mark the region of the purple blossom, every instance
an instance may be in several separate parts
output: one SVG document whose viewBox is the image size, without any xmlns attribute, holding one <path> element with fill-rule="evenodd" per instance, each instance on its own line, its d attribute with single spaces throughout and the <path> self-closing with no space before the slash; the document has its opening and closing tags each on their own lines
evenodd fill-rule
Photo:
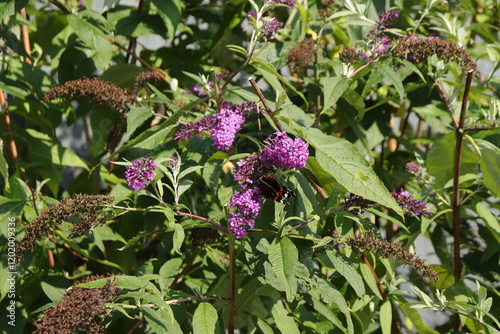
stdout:
<svg viewBox="0 0 500 334">
<path fill-rule="evenodd" d="M 281 4 L 286 5 L 292 8 L 294 7 L 295 3 L 295 1 L 293 0 L 271 0 L 270 3 L 271 4 Z"/>
<path fill-rule="evenodd" d="M 187 92 L 192 94 L 200 98 L 204 98 L 208 97 L 208 95 L 206 89 L 213 91 L 214 87 L 214 83 L 212 82 L 208 82 L 207 85 L 209 87 L 204 87 L 204 85 L 200 84 L 196 84 L 191 87 L 192 88 L 187 89 Z M 221 80 L 223 76 L 217 75 L 216 76 L 216 80 L 218 84 Z"/>
<path fill-rule="evenodd" d="M 269 20 L 262 21 L 262 24 L 261 31 L 267 40 L 270 40 L 273 36 L 274 33 L 283 27 L 283 23 L 276 19 L 277 18 L 271 18 L 273 19 Z"/>
<path fill-rule="evenodd" d="M 242 189 L 234 194 L 231 199 L 230 202 L 231 207 L 235 207 L 235 209 L 229 213 L 230 217 L 228 221 L 235 237 L 235 238 L 239 239 L 243 237 L 247 234 L 246 228 L 252 228 L 263 202 L 263 197 L 258 187 L 246 188 L 242 186 Z"/>
<path fill-rule="evenodd" d="M 245 120 L 245 116 L 239 107 L 234 109 L 229 109 L 223 108 L 214 118 L 212 130 L 212 138 L 213 138 L 215 147 L 219 150 L 226 151 L 231 147 L 234 141 L 236 135 L 239 130 L 241 130 L 243 124 Z"/>
<path fill-rule="evenodd" d="M 246 158 L 245 160 L 239 160 L 235 169 L 233 176 L 234 180 L 239 183 L 247 185 L 253 183 L 255 179 L 258 179 L 260 174 L 263 169 L 262 163 L 260 159 L 260 153 L 254 153 Z"/>
<path fill-rule="evenodd" d="M 156 166 L 154 162 L 151 157 L 146 157 L 142 159 L 134 161 L 132 166 L 126 166 L 125 177 L 129 187 L 133 190 L 142 190 L 147 186 L 148 182 L 153 180 L 153 173 Z"/>
<path fill-rule="evenodd" d="M 407 172 L 415 174 L 418 179 L 422 179 L 423 172 L 422 171 L 421 167 L 415 162 L 408 162 L 405 166 L 405 168 Z"/>
<path fill-rule="evenodd" d="M 214 121 L 214 116 L 204 116 L 204 119 L 200 120 L 201 121 L 187 123 L 182 125 L 181 129 L 175 134 L 174 139 L 179 140 L 190 139 L 196 137 L 201 137 L 200 133 L 205 132 L 210 130 Z"/>
<path fill-rule="evenodd" d="M 364 211 L 375 204 L 375 202 L 366 199 L 360 196 L 350 193 L 342 204 L 342 209 L 350 211 L 351 213 L 355 215 L 359 215 L 360 212 Z"/>
<path fill-rule="evenodd" d="M 287 136 L 285 132 L 277 132 L 274 134 L 269 136 L 266 140 L 270 142 L 270 145 L 265 145 L 261 157 L 261 161 L 266 168 L 276 168 L 287 169 L 294 168 L 299 169 L 305 167 L 309 154 L 307 145 L 301 138 L 296 138 L 293 140 Z"/>
<path fill-rule="evenodd" d="M 377 25 L 377 29 L 380 33 L 386 30 L 391 26 L 392 26 L 392 22 L 394 18 L 399 17 L 399 14 L 398 14 L 393 11 L 387 11 L 387 9 L 385 9 L 383 13 L 379 13 L 379 21 Z"/>
<path fill-rule="evenodd" d="M 429 212 L 429 207 L 427 203 L 414 199 L 413 199 L 411 194 L 403 189 L 400 189 L 400 191 L 393 190 L 391 193 L 399 206 L 403 209 L 404 213 L 416 217 L 422 214 L 426 218 L 432 217 L 432 213 Z"/>
</svg>

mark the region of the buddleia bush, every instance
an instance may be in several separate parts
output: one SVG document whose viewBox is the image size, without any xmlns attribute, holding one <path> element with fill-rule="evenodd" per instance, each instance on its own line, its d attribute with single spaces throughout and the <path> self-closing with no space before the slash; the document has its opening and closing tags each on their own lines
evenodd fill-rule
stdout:
<svg viewBox="0 0 500 334">
<path fill-rule="evenodd" d="M 500 194 L 498 4 L 492 1 L 478 2 L 415 1 L 411 2 L 274 0 L 256 1 L 44 1 L 10 1 L 0 4 L 2 19 L 2 63 L 0 81 L 3 137 L 0 143 L 2 276 L 1 302 L 9 323 L 1 331 L 23 333 L 498 333 L 500 226 L 498 218 Z"/>
</svg>

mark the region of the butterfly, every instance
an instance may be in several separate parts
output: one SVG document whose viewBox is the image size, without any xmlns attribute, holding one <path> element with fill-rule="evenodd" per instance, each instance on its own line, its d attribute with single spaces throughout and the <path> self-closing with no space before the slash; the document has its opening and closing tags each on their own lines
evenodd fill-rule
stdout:
<svg viewBox="0 0 500 334">
<path fill-rule="evenodd" d="M 264 176 L 259 179 L 258 186 L 264 197 L 269 198 L 280 203 L 287 205 L 289 204 L 286 199 L 289 197 L 295 197 L 296 195 L 294 192 L 285 186 L 280 185 L 276 178 L 269 176 Z"/>
</svg>

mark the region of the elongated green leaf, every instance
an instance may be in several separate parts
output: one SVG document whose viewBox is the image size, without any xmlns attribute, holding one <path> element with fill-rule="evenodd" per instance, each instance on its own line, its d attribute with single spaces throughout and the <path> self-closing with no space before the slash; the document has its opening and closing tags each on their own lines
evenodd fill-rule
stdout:
<svg viewBox="0 0 500 334">
<path fill-rule="evenodd" d="M 144 317 L 155 333 L 162 333 L 183 334 L 183 332 L 175 318 L 171 318 L 168 311 L 164 309 L 160 309 L 156 310 L 148 307 L 144 307 L 141 309 L 144 314 Z"/>
<path fill-rule="evenodd" d="M 482 174 L 484 179 L 485 185 L 493 196 L 500 197 L 500 148 L 496 147 L 491 143 L 485 140 L 477 139 L 475 141 L 481 152 L 479 161 Z"/>
<path fill-rule="evenodd" d="M 178 224 L 174 224 L 175 227 L 173 239 L 173 247 L 176 252 L 181 255 L 182 255 L 181 248 L 185 238 L 185 233 L 183 228 L 182 225 Z"/>
<path fill-rule="evenodd" d="M 402 102 L 404 97 L 404 89 L 402 81 L 397 73 L 385 62 L 375 62 L 375 68 L 382 73 L 384 79 L 389 81 L 396 89 L 400 98 L 400 102 Z"/>
<path fill-rule="evenodd" d="M 430 328 L 426 326 L 421 317 L 418 311 L 412 308 L 408 304 L 400 303 L 402 304 L 398 304 L 398 309 L 402 311 L 406 316 L 409 321 L 411 321 L 415 327 L 415 328 L 419 334 L 439 334 L 439 332 Z"/>
<path fill-rule="evenodd" d="M 164 21 L 167 28 L 169 40 L 172 42 L 175 36 L 176 29 L 181 19 L 182 11 L 185 7 L 185 5 L 182 1 L 178 0 L 171 0 L 167 1 L 159 0 L 152 0 L 152 4 L 153 2 L 159 10 L 160 15 Z"/>
<path fill-rule="evenodd" d="M 323 86 L 324 98 L 324 105 L 321 113 L 323 113 L 327 110 L 333 105 L 335 104 L 340 97 L 345 92 L 349 85 L 347 80 L 341 77 L 329 77 L 320 81 Z"/>
<path fill-rule="evenodd" d="M 365 288 L 362 277 L 358 272 L 353 262 L 343 254 L 336 250 L 331 250 L 329 249 L 319 254 L 318 259 L 324 263 L 327 267 L 335 269 L 339 272 L 339 274 L 346 278 L 346 280 L 352 287 L 355 291 L 358 297 L 362 297 L 365 293 Z"/>
<path fill-rule="evenodd" d="M 429 152 L 425 163 L 428 170 L 436 179 L 434 185 L 436 189 L 442 188 L 447 182 L 453 178 L 453 165 L 455 149 L 455 133 L 452 132 L 444 135 L 435 142 Z M 460 171 L 461 175 L 470 174 L 478 174 L 479 170 L 479 157 L 472 146 L 470 142 L 463 140 L 462 149 Z"/>
<path fill-rule="evenodd" d="M 9 178 L 8 165 L 3 153 L 4 143 L 2 139 L 0 139 L 0 174 L 3 178 L 5 182 L 5 186 L 7 191 L 10 192 L 10 185 L 8 181 Z"/>
<path fill-rule="evenodd" d="M 304 95 L 300 92 L 292 85 L 286 80 L 283 77 L 270 63 L 263 59 L 258 58 L 254 58 L 251 63 L 276 91 L 282 91 L 283 89 L 281 86 L 280 82 L 284 84 L 297 95 L 300 96 L 305 103 L 308 104 L 308 102 Z"/>
<path fill-rule="evenodd" d="M 334 312 L 331 310 L 324 304 L 319 300 L 313 296 L 307 295 L 309 296 L 306 296 L 309 302 L 313 307 L 314 309 L 324 316 L 331 322 L 340 330 L 344 333 L 348 334 L 348 331 Z"/>
<path fill-rule="evenodd" d="M 83 42 L 87 46 L 96 52 L 92 58 L 95 60 L 96 66 L 99 69 L 107 67 L 112 57 L 112 47 L 111 43 L 107 38 L 104 32 L 84 19 L 73 15 L 67 15 L 68 22 L 76 34 Z"/>
<path fill-rule="evenodd" d="M 218 318 L 217 310 L 208 302 L 201 302 L 198 306 L 194 314 L 193 319 L 193 334 L 211 334 L 215 333 L 216 325 Z"/>
<path fill-rule="evenodd" d="M 351 312 L 349 308 L 346 300 L 344 296 L 326 279 L 322 277 L 318 277 L 319 293 L 322 301 L 326 303 L 333 302 L 344 315 L 346 319 L 347 325 L 347 332 L 350 334 L 355 334 L 354 324 L 352 319 Z"/>
<path fill-rule="evenodd" d="M 172 283 L 179 272 L 180 268 L 182 264 L 182 258 L 175 258 L 168 261 L 163 264 L 159 271 L 159 283 L 160 289 L 167 289 Z"/>
<path fill-rule="evenodd" d="M 127 118 L 127 128 L 126 135 L 131 136 L 135 130 L 145 122 L 145 121 L 153 116 L 152 112 L 148 109 L 143 107 L 136 107 L 138 108 L 134 108 L 128 113 Z"/>
<path fill-rule="evenodd" d="M 66 148 L 58 141 L 45 134 L 32 129 L 27 129 L 26 131 L 30 137 L 30 149 L 29 153 L 35 157 L 38 157 L 34 160 L 43 165 L 49 162 L 55 165 L 77 167 L 83 168 L 88 171 L 89 169 L 85 161 L 84 161 L 72 151 Z"/>
<path fill-rule="evenodd" d="M 288 315 L 288 313 L 279 303 L 275 303 L 271 311 L 273 317 L 275 321 L 277 327 L 281 333 L 286 334 L 299 334 L 300 332 L 297 327 L 292 317 Z"/>
<path fill-rule="evenodd" d="M 365 263 L 361 263 L 360 266 L 360 270 L 363 277 L 366 283 L 372 292 L 381 300 L 383 300 L 383 298 L 381 294 L 380 293 L 377 283 L 373 274 L 369 267 Z"/>
<path fill-rule="evenodd" d="M 484 220 L 488 228 L 493 231 L 494 235 L 496 235 L 497 239 L 500 238 L 500 223 L 498 219 L 485 205 L 481 203 L 477 203 L 476 206 L 476 211 L 480 217 Z"/>
<path fill-rule="evenodd" d="M 368 163 L 353 144 L 344 139 L 326 135 L 318 129 L 308 129 L 304 132 L 306 135 L 307 142 L 315 148 L 317 161 L 320 166 L 350 192 L 370 200 L 381 204 L 393 210 L 402 217 L 403 213 L 393 197 Z"/>
<path fill-rule="evenodd" d="M 391 303 L 389 299 L 386 299 L 382 304 L 380 310 L 380 323 L 382 331 L 383 334 L 391 334 L 392 314 L 392 307 Z"/>
<path fill-rule="evenodd" d="M 286 237 L 280 239 L 276 238 L 269 247 L 268 253 L 272 274 L 267 271 L 266 274 L 266 279 L 272 277 L 273 283 L 269 283 L 279 290 L 285 292 L 288 301 L 292 301 L 297 290 L 297 280 L 295 276 L 298 260 L 298 250 L 290 239 Z M 280 285 L 276 286 L 276 281 Z"/>
</svg>

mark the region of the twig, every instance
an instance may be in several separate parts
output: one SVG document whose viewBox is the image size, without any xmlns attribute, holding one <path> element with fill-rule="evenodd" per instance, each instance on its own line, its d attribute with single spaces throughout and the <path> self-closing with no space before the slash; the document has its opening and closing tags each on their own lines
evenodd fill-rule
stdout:
<svg viewBox="0 0 500 334">
<path fill-rule="evenodd" d="M 453 188 L 453 201 L 452 205 L 453 213 L 453 227 L 454 249 L 454 273 L 455 285 L 459 282 L 461 275 L 460 243 L 460 230 L 461 208 L 462 204 L 460 200 L 460 167 L 462 143 L 464 135 L 464 130 L 465 116 L 467 109 L 468 99 L 474 72 L 468 72 L 467 77 L 458 125 L 455 130 L 456 137 L 456 141 L 454 161 Z M 461 323 L 458 314 L 455 320 L 455 330 L 461 330 Z"/>
<path fill-rule="evenodd" d="M 150 64 L 140 57 L 133 52 L 122 45 L 115 41 L 109 36 L 107 36 L 107 38 L 111 43 L 119 48 L 131 56 L 136 60 L 138 61 L 145 67 L 151 71 L 153 71 L 157 72 L 161 79 L 165 81 L 167 81 L 164 73 L 150 65 Z"/>
<path fill-rule="evenodd" d="M 286 132 L 285 131 L 282 126 L 273 116 L 273 112 L 270 107 L 260 89 L 254 79 L 255 78 L 250 78 L 249 80 L 252 86 L 256 92 L 264 107 L 266 112 L 271 118 L 275 124 L 279 131 L 284 132 Z"/>
<path fill-rule="evenodd" d="M 234 334 L 235 325 L 236 309 L 236 270 L 235 247 L 235 238 L 232 232 L 229 230 L 228 236 L 229 250 L 229 301 L 230 305 L 228 319 L 228 334 Z"/>
</svg>

